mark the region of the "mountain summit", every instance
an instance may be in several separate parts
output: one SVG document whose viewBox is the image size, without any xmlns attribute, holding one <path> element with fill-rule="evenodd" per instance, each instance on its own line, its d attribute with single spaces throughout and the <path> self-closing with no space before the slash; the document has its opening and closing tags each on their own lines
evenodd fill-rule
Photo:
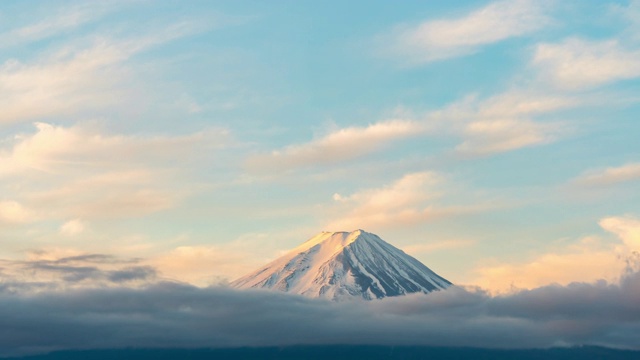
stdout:
<svg viewBox="0 0 640 360">
<path fill-rule="evenodd" d="M 290 252 L 254 272 L 232 282 L 231 286 L 242 289 L 255 288 L 273 289 L 302 295 L 315 298 L 319 297 L 334 300 L 356 297 L 369 300 L 418 292 L 426 293 L 446 288 L 452 284 L 435 273 L 419 261 L 381 239 L 377 235 L 360 230 L 350 232 L 321 232 Z"/>
</svg>

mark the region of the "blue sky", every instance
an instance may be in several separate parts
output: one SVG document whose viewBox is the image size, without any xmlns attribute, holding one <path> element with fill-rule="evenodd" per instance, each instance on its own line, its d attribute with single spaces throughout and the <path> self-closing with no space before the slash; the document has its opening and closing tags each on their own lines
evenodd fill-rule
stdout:
<svg viewBox="0 0 640 360">
<path fill-rule="evenodd" d="M 623 259 L 640 247 L 640 98 L 640 1 L 524 1 L 388 2 L 232 1 L 145 1 L 71 2 L 7 1 L 0 3 L 0 230 L 3 234 L 2 257 L 7 263 L 93 254 L 140 259 L 166 277 L 204 286 L 240 276 L 318 233 L 363 228 L 405 250 L 454 283 L 476 285 L 498 292 L 575 281 L 616 280 L 625 265 Z M 6 276 L 26 277 L 7 265 Z"/>
</svg>

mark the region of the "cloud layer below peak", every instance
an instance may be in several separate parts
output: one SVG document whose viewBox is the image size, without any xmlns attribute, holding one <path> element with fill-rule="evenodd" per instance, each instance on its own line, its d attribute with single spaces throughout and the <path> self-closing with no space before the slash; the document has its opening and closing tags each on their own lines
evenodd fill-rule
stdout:
<svg viewBox="0 0 640 360">
<path fill-rule="evenodd" d="M 0 313 L 4 324 L 0 344 L 0 354 L 12 354 L 38 350 L 140 347 L 209 347 L 289 345 L 296 344 L 358 344 L 468 346 L 494 348 L 525 348 L 588 344 L 637 349 L 637 336 L 640 332 L 640 313 L 636 304 L 640 301 L 640 273 L 625 276 L 619 285 L 602 282 L 592 284 L 576 282 L 565 287 L 548 286 L 507 296 L 492 297 L 481 291 L 456 287 L 427 295 L 419 294 L 367 302 L 360 301 L 337 303 L 266 291 L 238 291 L 226 288 L 197 288 L 169 283 L 159 283 L 141 289 L 121 288 L 44 293 L 28 297 L 0 293 Z"/>
</svg>

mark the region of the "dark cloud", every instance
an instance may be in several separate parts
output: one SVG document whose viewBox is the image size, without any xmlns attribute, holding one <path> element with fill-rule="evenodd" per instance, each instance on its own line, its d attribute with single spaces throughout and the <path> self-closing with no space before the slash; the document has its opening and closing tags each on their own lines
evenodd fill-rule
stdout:
<svg viewBox="0 0 640 360">
<path fill-rule="evenodd" d="M 133 267 L 128 267 L 118 270 L 106 272 L 106 276 L 109 281 L 116 283 L 120 283 L 132 281 L 143 281 L 153 279 L 155 279 L 157 275 L 157 271 L 153 267 L 147 266 L 131 266 Z"/>
<path fill-rule="evenodd" d="M 221 287 L 203 289 L 175 283 L 158 283 L 137 289 L 121 287 L 21 294 L 11 293 L 0 294 L 0 353 L 5 354 L 73 348 L 184 347 L 277 346 L 297 344 L 360 344 L 464 346 L 499 348 L 523 348 L 586 344 L 637 349 L 640 336 L 640 273 L 625 275 L 619 284 L 597 283 L 593 284 L 577 283 L 566 286 L 548 286 L 507 296 L 493 297 L 478 289 L 453 288 L 427 295 L 419 294 L 373 301 L 333 302 L 268 291 L 242 291 Z M 129 273 L 118 274 L 116 278 L 135 277 L 153 269 L 131 268 Z"/>
<path fill-rule="evenodd" d="M 108 264 L 121 264 L 136 263 L 141 260 L 136 258 L 130 259 L 123 259 L 112 255 L 102 254 L 84 254 L 82 255 L 66 257 L 50 261 L 58 264 L 75 263 L 85 263 Z"/>
<path fill-rule="evenodd" d="M 23 294 L 29 292 L 36 292 L 57 290 L 61 291 L 81 287 L 99 287 L 144 285 L 158 281 L 158 274 L 155 268 L 149 266 L 139 265 L 140 259 L 125 259 L 103 254 L 86 254 L 76 256 L 53 259 L 19 260 L 0 260 L 0 291 Z"/>
<path fill-rule="evenodd" d="M 115 283 L 121 283 L 130 281 L 156 279 L 157 271 L 152 267 L 148 266 L 130 266 L 115 270 L 104 270 L 96 267 L 82 266 L 74 266 L 58 265 L 57 263 L 43 262 L 32 262 L 25 265 L 26 268 L 36 271 L 51 273 L 57 273 L 60 279 L 66 282 L 79 282 L 87 280 L 97 281 L 106 280 Z"/>
</svg>

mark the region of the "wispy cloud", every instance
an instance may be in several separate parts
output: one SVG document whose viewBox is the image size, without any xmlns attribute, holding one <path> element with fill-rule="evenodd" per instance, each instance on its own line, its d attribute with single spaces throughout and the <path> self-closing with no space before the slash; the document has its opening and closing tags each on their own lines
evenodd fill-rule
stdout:
<svg viewBox="0 0 640 360">
<path fill-rule="evenodd" d="M 44 19 L 8 31 L 0 34 L 0 48 L 27 44 L 36 41 L 53 37 L 62 33 L 71 31 L 99 19 L 110 12 L 114 11 L 126 4 L 124 1 L 93 1 L 90 3 L 78 4 L 52 9 L 48 9 Z"/>
<path fill-rule="evenodd" d="M 405 226 L 434 220 L 439 218 L 464 214 L 485 210 L 487 206 L 482 204 L 444 205 L 438 200 L 449 190 L 444 184 L 448 181 L 444 175 L 433 172 L 419 172 L 408 174 L 388 185 L 380 188 L 364 189 L 345 196 L 337 193 L 333 195 L 334 205 L 326 211 L 332 215 L 325 228 L 332 231 L 351 230 L 361 228 L 376 230 L 392 227 Z"/>
<path fill-rule="evenodd" d="M 381 188 L 364 190 L 345 196 L 335 193 L 333 197 L 337 204 L 350 209 L 330 223 L 327 228 L 333 231 L 350 230 L 360 228 L 370 228 L 393 224 L 399 225 L 426 219 L 431 216 L 437 216 L 429 206 L 425 204 L 427 200 L 431 200 L 440 196 L 442 191 L 437 187 L 442 184 L 443 179 L 441 175 L 434 173 L 423 172 L 408 174 L 388 186 Z"/>
<path fill-rule="evenodd" d="M 0 170 L 0 179 L 12 180 L 20 177 L 22 185 L 15 198 L 29 207 L 37 208 L 37 215 L 42 219 L 55 219 L 138 216 L 172 207 L 182 197 L 186 195 L 185 191 L 173 187 L 172 182 L 178 178 L 185 179 L 190 165 L 185 159 L 201 159 L 224 144 L 228 133 L 223 129 L 214 129 L 186 135 L 166 136 L 134 136 L 101 132 L 96 126 L 84 124 L 67 127 L 39 123 L 35 133 L 23 134 L 12 139 L 4 149 L 0 149 L 0 161 L 4 165 Z"/>
<path fill-rule="evenodd" d="M 547 1 L 516 0 L 518 1 L 496 1 L 459 18 L 431 20 L 422 23 L 417 26 L 399 30 L 392 39 L 394 55 L 404 58 L 409 62 L 429 62 L 471 54 L 478 51 L 482 46 L 491 44 L 511 38 L 530 34 L 546 26 L 550 21 L 545 12 L 549 5 Z"/>
<path fill-rule="evenodd" d="M 201 31 L 204 26 L 199 23 L 179 22 L 146 35 L 122 39 L 114 39 L 104 36 L 95 38 L 88 46 L 85 41 L 68 43 L 54 53 L 42 56 L 36 60 L 24 61 L 13 59 L 5 61 L 0 68 L 0 105 L 4 110 L 0 116 L 0 123 L 13 123 L 31 119 L 64 115 L 72 115 L 88 109 L 101 109 L 140 97 L 141 91 L 135 92 L 132 71 L 125 64 L 133 55 L 163 43 Z"/>
<path fill-rule="evenodd" d="M 39 171 L 47 173 L 57 173 L 82 168 L 86 170 L 100 166 L 104 169 L 113 168 L 132 170 L 134 165 L 139 166 L 144 164 L 165 166 L 163 160 L 183 158 L 190 153 L 205 149 L 218 149 L 224 146 L 228 138 L 228 131 L 224 129 L 210 129 L 186 135 L 165 136 L 161 135 L 141 136 L 103 133 L 95 124 L 85 123 L 66 127 L 44 123 L 35 123 L 36 133 L 16 135 L 4 149 L 0 149 L 0 161 L 4 164 L 0 171 L 0 177 L 32 171 Z"/>
<path fill-rule="evenodd" d="M 598 41 L 575 38 L 569 38 L 560 43 L 553 44 L 549 43 L 540 44 L 536 47 L 533 64 L 541 70 L 543 76 L 560 88 L 569 89 L 581 89 L 594 87 L 616 81 L 640 77 L 640 50 L 627 47 L 617 39 Z"/>
<path fill-rule="evenodd" d="M 465 140 L 455 148 L 456 150 L 464 154 L 488 154 L 504 152 L 526 147 L 548 143 L 555 140 L 555 135 L 559 132 L 560 126 L 553 124 L 545 124 L 523 119 L 484 119 L 479 121 L 471 122 L 466 125 L 463 133 Z"/>
<path fill-rule="evenodd" d="M 473 94 L 438 110 L 430 112 L 423 116 L 405 120 L 390 120 L 378 122 L 365 127 L 348 127 L 337 130 L 315 140 L 306 143 L 290 145 L 270 153 L 250 156 L 246 162 L 247 168 L 251 171 L 268 171 L 289 170 L 339 164 L 387 149 L 402 140 L 410 138 L 449 137 L 459 138 L 462 142 L 456 146 L 455 151 L 463 155 L 481 156 L 516 150 L 521 148 L 535 146 L 553 142 L 569 131 L 565 123 L 556 122 L 545 122 L 536 119 L 541 116 L 574 107 L 581 103 L 580 99 L 564 95 L 512 90 L 482 100 Z"/>
<path fill-rule="evenodd" d="M 468 155 L 489 155 L 552 142 L 558 138 L 567 131 L 566 125 L 556 122 L 545 122 L 535 119 L 539 116 L 579 105 L 579 100 L 570 97 L 557 95 L 544 95 L 536 92 L 508 91 L 480 101 L 475 95 L 468 97 L 430 115 L 431 120 L 443 123 L 448 132 L 462 139 L 462 143 L 458 144 L 455 151 Z"/>
<path fill-rule="evenodd" d="M 604 186 L 636 180 L 640 180 L 640 163 L 629 163 L 624 165 L 615 167 L 611 167 L 603 169 L 589 171 L 576 178 L 573 182 L 579 184 L 589 186 Z"/>
<path fill-rule="evenodd" d="M 420 123 L 407 120 L 388 120 L 369 125 L 365 127 L 349 127 L 340 129 L 310 142 L 297 145 L 291 145 L 279 150 L 275 150 L 268 154 L 254 155 L 247 160 L 248 169 L 259 170 L 284 170 L 301 167 L 306 167 L 316 165 L 336 163 L 360 157 L 381 150 L 394 141 L 417 135 L 426 131 L 425 125 Z"/>
<path fill-rule="evenodd" d="M 626 31 L 628 36 L 632 39 L 636 40 L 640 40 L 640 32 L 637 30 L 640 30 L 640 1 L 636 0 L 632 0 L 625 4 L 615 4 L 611 5 L 612 12 L 620 18 L 629 24 L 629 28 Z"/>
</svg>

